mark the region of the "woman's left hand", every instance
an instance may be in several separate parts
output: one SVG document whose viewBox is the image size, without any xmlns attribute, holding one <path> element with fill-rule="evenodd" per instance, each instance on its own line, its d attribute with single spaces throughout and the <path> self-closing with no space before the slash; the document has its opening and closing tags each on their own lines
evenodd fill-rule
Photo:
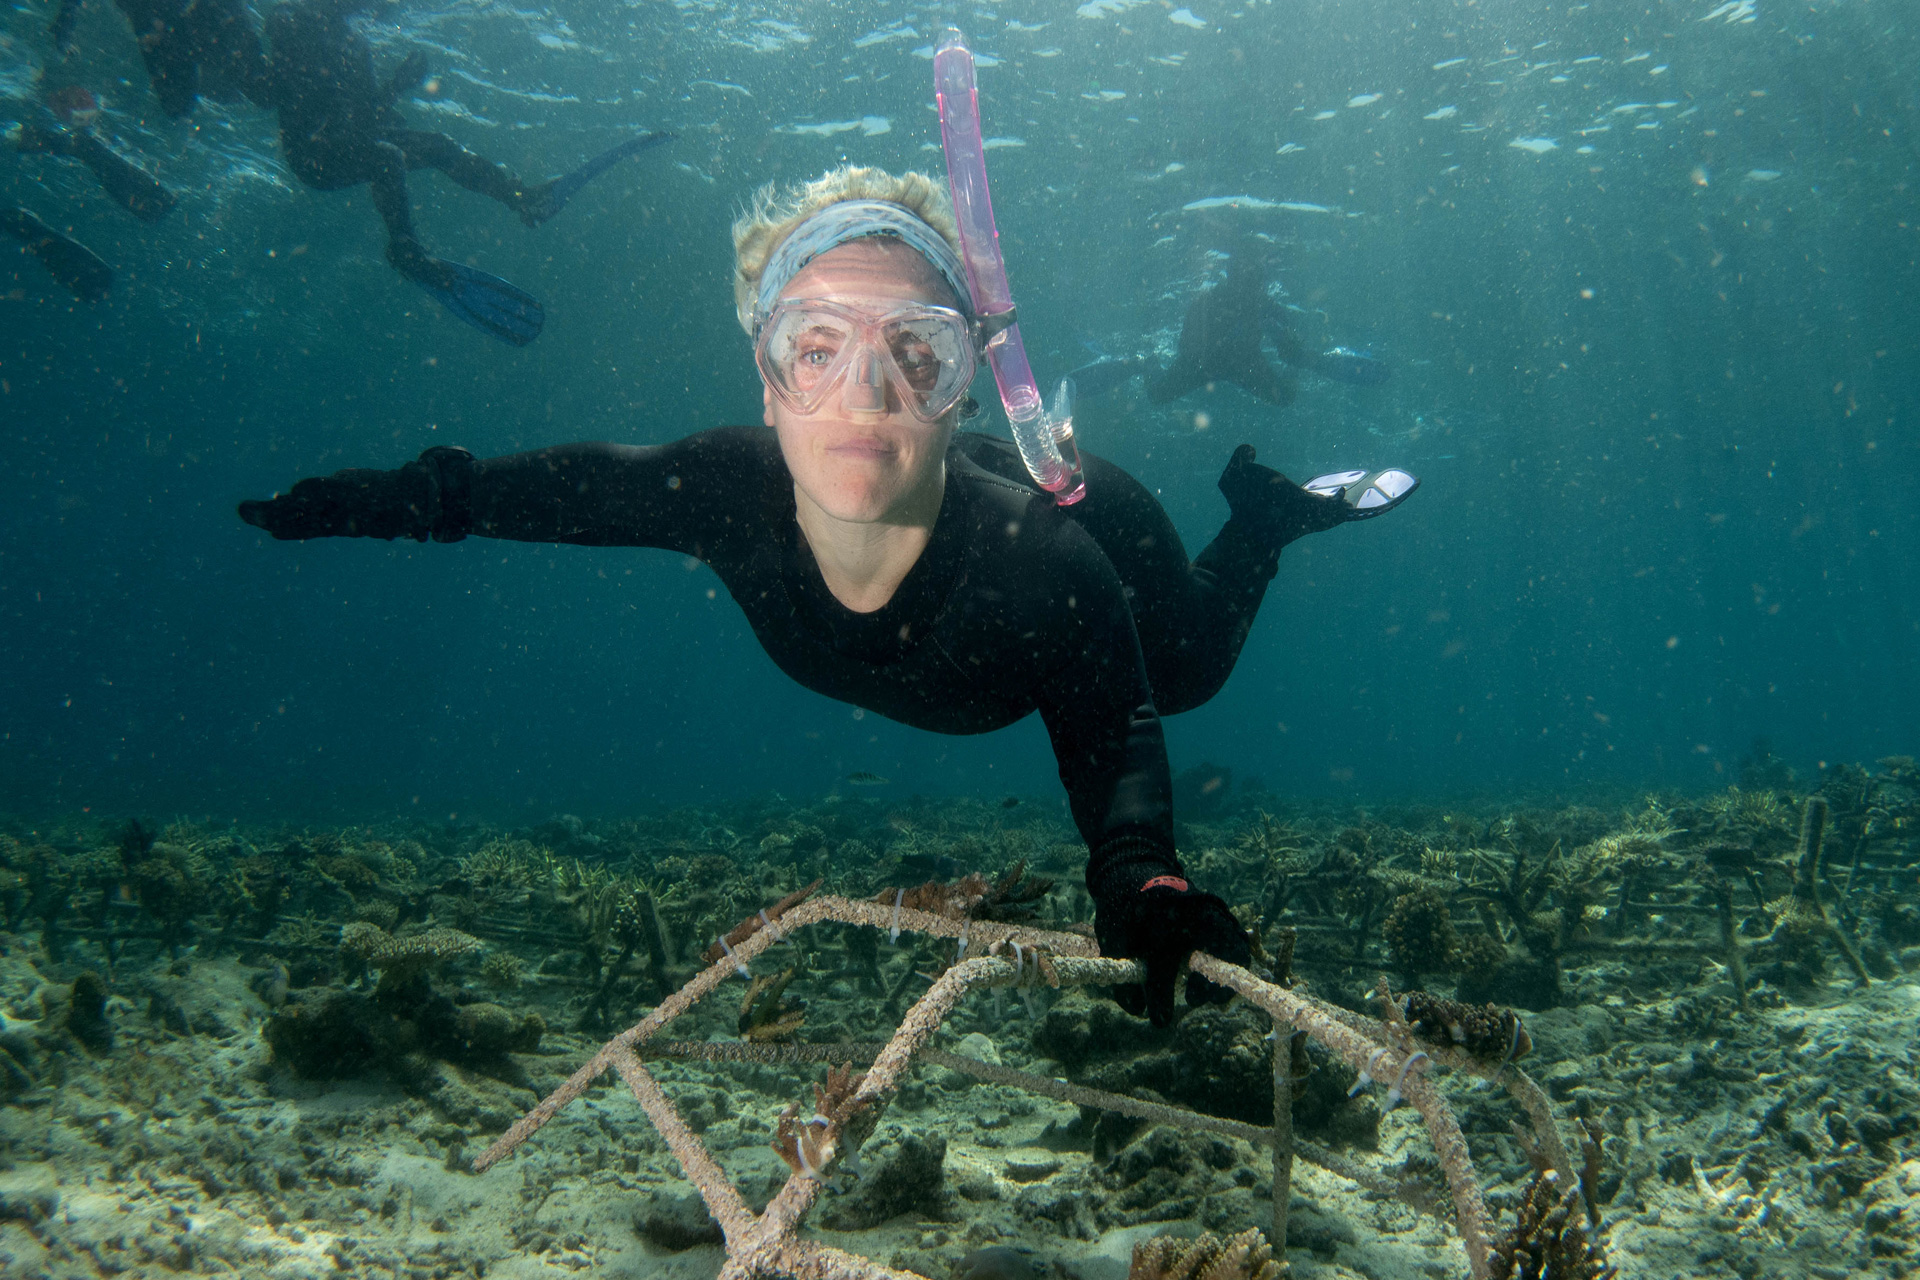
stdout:
<svg viewBox="0 0 1920 1280">
<path fill-rule="evenodd" d="M 1095 933 L 1103 956 L 1138 959 L 1147 970 L 1145 984 L 1115 987 L 1114 1000 L 1130 1014 L 1149 1017 L 1155 1026 L 1166 1026 L 1173 1021 L 1175 984 L 1191 953 L 1198 949 L 1229 963 L 1246 965 L 1251 954 L 1245 931 L 1219 896 L 1193 890 L 1183 877 L 1166 873 L 1126 877 L 1096 901 Z M 1196 973 L 1187 972 L 1187 1001 L 1190 1006 L 1226 1001 L 1233 994 Z"/>
</svg>

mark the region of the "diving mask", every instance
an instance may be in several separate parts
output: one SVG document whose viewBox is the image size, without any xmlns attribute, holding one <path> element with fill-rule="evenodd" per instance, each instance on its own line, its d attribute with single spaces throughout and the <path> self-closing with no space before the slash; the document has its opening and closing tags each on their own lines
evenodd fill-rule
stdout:
<svg viewBox="0 0 1920 1280">
<path fill-rule="evenodd" d="M 964 398 L 978 364 L 973 327 L 963 314 L 949 308 L 919 303 L 882 310 L 835 298 L 781 299 L 757 326 L 755 361 L 769 387 L 791 411 L 808 416 L 820 410 L 836 387 L 842 387 L 842 403 L 853 412 L 883 413 L 888 410 L 888 387 L 915 418 L 932 424 Z"/>
</svg>

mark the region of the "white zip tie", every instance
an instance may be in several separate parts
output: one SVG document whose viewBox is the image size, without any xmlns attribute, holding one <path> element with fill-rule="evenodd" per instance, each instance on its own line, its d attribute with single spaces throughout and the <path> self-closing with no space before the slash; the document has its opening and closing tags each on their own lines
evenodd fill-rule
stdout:
<svg viewBox="0 0 1920 1280">
<path fill-rule="evenodd" d="M 1428 1059 L 1428 1055 L 1422 1051 L 1410 1055 L 1402 1064 L 1395 1082 L 1387 1095 L 1385 1110 L 1391 1110 L 1397 1106 L 1403 1097 L 1402 1088 L 1409 1072 L 1417 1062 Z"/>
<path fill-rule="evenodd" d="M 721 935 L 718 939 L 719 944 L 727 957 L 733 960 L 735 971 L 744 978 L 751 978 L 750 973 L 746 965 L 737 956 L 725 936 Z"/>
<path fill-rule="evenodd" d="M 1384 1049 L 1377 1049 L 1369 1058 L 1366 1065 L 1361 1071 L 1356 1082 L 1346 1095 L 1350 1098 L 1357 1096 L 1374 1082 L 1372 1071 L 1379 1058 L 1388 1052 Z"/>
</svg>

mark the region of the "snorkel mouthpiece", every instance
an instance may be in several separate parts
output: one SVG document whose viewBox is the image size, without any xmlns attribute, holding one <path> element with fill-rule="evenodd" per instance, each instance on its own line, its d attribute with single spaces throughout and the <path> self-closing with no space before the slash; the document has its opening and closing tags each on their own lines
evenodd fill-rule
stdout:
<svg viewBox="0 0 1920 1280">
<path fill-rule="evenodd" d="M 934 77 L 943 144 L 964 263 L 979 320 L 988 335 L 985 349 L 1022 459 L 1034 480 L 1064 507 L 1085 496 L 1085 484 L 1072 431 L 1073 383 L 1065 379 L 1056 393 L 1052 413 L 1047 412 L 1025 352 L 1000 250 L 988 189 L 973 56 L 958 28 L 949 28 L 934 57 Z"/>
</svg>

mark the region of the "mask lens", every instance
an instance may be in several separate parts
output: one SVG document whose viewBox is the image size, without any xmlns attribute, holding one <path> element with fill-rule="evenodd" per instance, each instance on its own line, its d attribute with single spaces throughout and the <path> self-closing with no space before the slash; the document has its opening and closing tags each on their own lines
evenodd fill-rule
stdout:
<svg viewBox="0 0 1920 1280">
<path fill-rule="evenodd" d="M 851 368 L 860 392 L 856 408 L 864 412 L 884 412 L 885 386 L 890 383 L 913 415 L 931 421 L 957 403 L 974 373 L 975 359 L 966 323 L 957 313 L 929 308 L 873 317 L 825 299 L 781 303 L 762 329 L 755 356 L 766 381 L 789 407 L 801 413 L 815 413 Z"/>
<path fill-rule="evenodd" d="M 777 311 L 763 331 L 757 354 L 763 374 L 779 394 L 800 412 L 812 412 L 836 376 L 848 350 L 857 343 L 858 335 L 849 319 L 821 309 L 795 308 Z"/>
<path fill-rule="evenodd" d="M 939 416 L 959 400 L 972 376 L 975 362 L 965 322 L 956 314 L 939 312 L 893 319 L 885 328 L 886 345 L 905 387 L 911 392 L 921 413 L 930 418 Z"/>
</svg>

